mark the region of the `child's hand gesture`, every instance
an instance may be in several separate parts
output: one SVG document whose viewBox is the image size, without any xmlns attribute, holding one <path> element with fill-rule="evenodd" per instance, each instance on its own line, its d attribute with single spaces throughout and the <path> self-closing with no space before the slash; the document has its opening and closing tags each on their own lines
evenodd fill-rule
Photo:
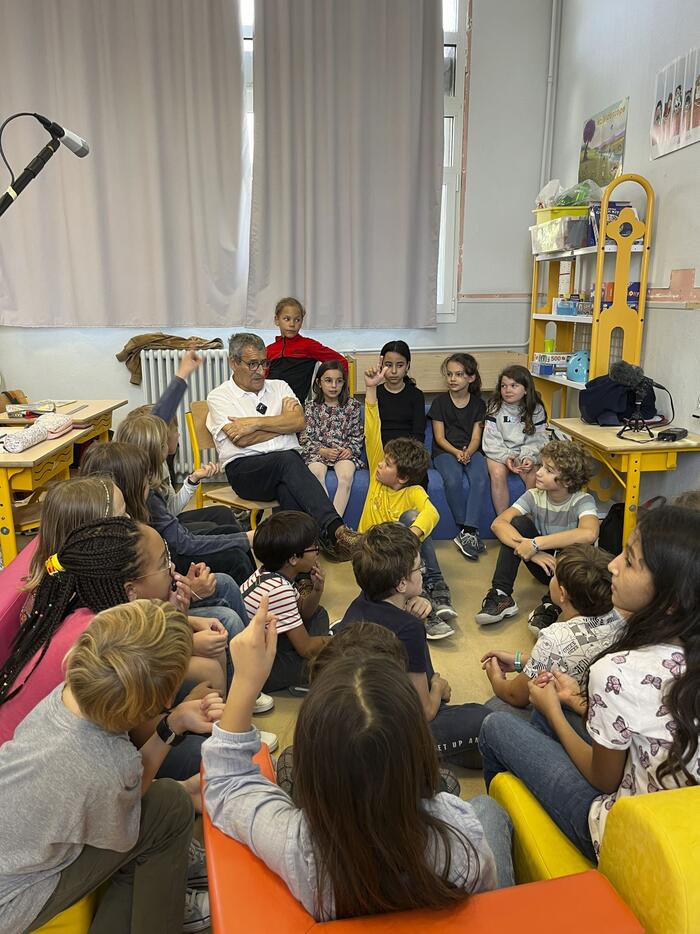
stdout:
<svg viewBox="0 0 700 934">
<path fill-rule="evenodd" d="M 535 709 L 549 720 L 553 716 L 561 710 L 561 701 L 556 689 L 554 679 L 549 672 L 545 672 L 546 677 L 540 676 L 530 681 L 529 686 L 529 694 L 530 702 Z"/>
<path fill-rule="evenodd" d="M 177 372 L 177 376 L 186 381 L 193 372 L 200 367 L 203 361 L 203 357 L 197 353 L 195 349 L 190 349 L 182 356 Z"/>
<path fill-rule="evenodd" d="M 206 658 L 217 658 L 225 649 L 228 639 L 228 635 L 222 624 L 217 620 L 206 620 L 210 625 L 205 629 L 197 631 L 193 635 L 193 655 Z"/>
<path fill-rule="evenodd" d="M 219 472 L 220 468 L 217 463 L 209 463 L 193 471 L 187 478 L 194 484 L 197 484 L 203 480 L 213 477 Z"/>
<path fill-rule="evenodd" d="M 498 677 L 505 673 L 511 673 L 515 671 L 515 653 L 496 650 L 487 652 L 481 659 L 482 668 L 490 677 L 493 672 Z"/>
<path fill-rule="evenodd" d="M 556 559 L 553 554 L 546 552 L 539 552 L 530 557 L 530 562 L 538 565 L 544 569 L 549 576 L 553 576 L 556 568 Z"/>
<path fill-rule="evenodd" d="M 388 367 L 384 366 L 383 367 L 380 361 L 377 366 L 368 368 L 365 372 L 365 386 L 375 387 L 381 384 L 385 381 L 385 378 Z"/>
<path fill-rule="evenodd" d="M 319 564 L 316 564 L 311 568 L 310 575 L 313 586 L 314 592 L 322 593 L 325 585 L 325 575 Z"/>
<path fill-rule="evenodd" d="M 432 611 L 432 606 L 430 602 L 427 598 L 421 596 L 417 596 L 412 598 L 407 602 L 405 607 L 406 611 L 422 620 L 426 619 Z"/>
<path fill-rule="evenodd" d="M 203 561 L 198 563 L 191 563 L 186 578 L 190 586 L 192 598 L 199 599 L 205 599 L 214 595 L 216 588 L 216 579 L 215 575 Z"/>
<path fill-rule="evenodd" d="M 185 701 L 176 706 L 168 716 L 168 724 L 175 733 L 181 734 L 187 731 L 200 734 L 212 733 L 212 724 L 221 718 L 224 706 L 222 697 L 217 692 L 213 692 L 200 699 Z"/>
<path fill-rule="evenodd" d="M 185 614 L 189 608 L 191 599 L 191 591 L 188 579 L 174 571 L 172 578 L 174 589 L 171 589 L 168 600 L 174 607 Z"/>
<path fill-rule="evenodd" d="M 569 675 L 558 671 L 552 671 L 552 679 L 555 687 L 561 704 L 569 707 L 576 712 L 584 713 L 588 706 L 586 695 L 581 693 L 581 688 L 576 679 Z"/>
<path fill-rule="evenodd" d="M 234 670 L 234 687 L 249 689 L 253 699 L 257 696 L 268 678 L 275 658 L 277 643 L 277 618 L 268 612 L 268 596 L 263 593 L 258 611 L 245 629 L 234 637 L 230 644 L 230 652 Z"/>
</svg>

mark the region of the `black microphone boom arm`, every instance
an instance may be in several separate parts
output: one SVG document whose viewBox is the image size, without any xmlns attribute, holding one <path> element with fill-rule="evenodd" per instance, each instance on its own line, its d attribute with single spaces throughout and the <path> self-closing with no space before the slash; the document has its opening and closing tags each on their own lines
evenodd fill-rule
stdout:
<svg viewBox="0 0 700 934">
<path fill-rule="evenodd" d="M 11 206 L 24 189 L 39 173 L 57 150 L 60 144 L 57 138 L 53 137 L 49 142 L 27 166 L 14 182 L 0 198 L 0 216 Z"/>
</svg>

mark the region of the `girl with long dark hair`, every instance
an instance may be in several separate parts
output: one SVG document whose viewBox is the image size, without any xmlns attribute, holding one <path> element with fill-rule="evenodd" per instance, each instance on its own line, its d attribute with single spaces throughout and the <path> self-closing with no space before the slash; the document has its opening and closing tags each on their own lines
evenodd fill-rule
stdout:
<svg viewBox="0 0 700 934">
<path fill-rule="evenodd" d="M 700 780 L 698 748 L 700 716 L 700 512 L 671 505 L 645 513 L 622 553 L 611 562 L 613 606 L 629 617 L 615 642 L 590 666 L 587 691 L 582 694 L 574 680 L 565 675 L 546 673 L 530 683 L 530 701 L 540 714 L 529 724 L 506 713 L 495 713 L 484 720 L 479 741 L 487 787 L 496 773 L 509 770 L 523 780 L 560 828 L 589 859 L 597 860 L 610 808 L 622 797 L 697 784 Z M 583 739 L 565 719 L 562 704 L 586 715 L 590 743 Z"/>
<path fill-rule="evenodd" d="M 406 342 L 402 340 L 395 340 L 385 343 L 380 352 L 380 369 L 386 367 L 384 382 L 377 388 L 377 399 L 381 421 L 382 444 L 398 438 L 414 438 L 423 444 L 425 440 L 426 417 L 424 395 L 410 376 L 411 352 Z"/>
<path fill-rule="evenodd" d="M 261 612 L 232 643 L 234 678 L 222 719 L 202 749 L 206 773 L 205 802 L 215 824 L 224 832 L 248 845 L 289 887 L 292 893 L 319 921 L 416 908 L 442 908 L 457 904 L 472 893 L 513 883 L 509 822 L 503 810 L 488 797 L 469 802 L 439 791 L 438 757 L 415 689 L 402 665 L 386 656 L 340 658 L 328 664 L 315 680 L 298 716 L 294 739 L 294 801 L 276 785 L 264 778 L 250 760 L 261 746 L 256 731 L 250 727 L 252 705 L 271 668 L 276 650 L 276 619 Z"/>
</svg>

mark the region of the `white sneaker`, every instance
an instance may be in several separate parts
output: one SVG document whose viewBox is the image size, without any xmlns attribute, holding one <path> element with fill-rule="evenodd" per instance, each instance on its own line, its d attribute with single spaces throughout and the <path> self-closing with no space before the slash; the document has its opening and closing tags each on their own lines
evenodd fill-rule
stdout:
<svg viewBox="0 0 700 934">
<path fill-rule="evenodd" d="M 188 888 L 186 894 L 185 911 L 183 929 L 184 934 L 191 934 L 208 929 L 211 923 L 208 891 L 196 890 L 192 888 Z"/>
<path fill-rule="evenodd" d="M 261 692 L 258 696 L 255 702 L 253 713 L 255 715 L 270 711 L 274 708 L 274 700 L 272 697 Z"/>
<path fill-rule="evenodd" d="M 277 735 L 273 733 L 264 731 L 259 731 L 261 742 L 266 744 L 270 753 L 275 751 L 279 744 Z"/>
</svg>

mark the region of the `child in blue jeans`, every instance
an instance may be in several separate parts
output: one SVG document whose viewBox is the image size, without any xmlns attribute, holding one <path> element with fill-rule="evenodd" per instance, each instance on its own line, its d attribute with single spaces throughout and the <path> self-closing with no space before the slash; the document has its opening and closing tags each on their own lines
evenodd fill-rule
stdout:
<svg viewBox="0 0 700 934">
<path fill-rule="evenodd" d="M 448 392 L 435 397 L 427 416 L 432 420 L 434 442 L 432 452 L 434 465 L 442 477 L 447 501 L 458 529 L 454 542 L 464 556 L 474 561 L 486 550 L 479 534 L 478 523 L 482 502 L 486 498 L 489 484 L 486 462 L 480 448 L 487 407 L 480 396 L 481 380 L 476 360 L 469 353 L 454 353 L 443 362 L 441 369 L 447 381 Z M 466 475 L 468 485 L 466 494 L 463 487 L 463 479 Z"/>
</svg>

